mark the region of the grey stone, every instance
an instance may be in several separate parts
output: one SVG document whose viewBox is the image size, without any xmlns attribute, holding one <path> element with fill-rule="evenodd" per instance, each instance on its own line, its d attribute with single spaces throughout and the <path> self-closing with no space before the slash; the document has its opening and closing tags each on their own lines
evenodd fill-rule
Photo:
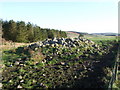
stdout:
<svg viewBox="0 0 120 90">
<path fill-rule="evenodd" d="M 16 60 L 15 65 L 19 65 L 20 63 L 21 62 L 17 61 Z"/>
</svg>

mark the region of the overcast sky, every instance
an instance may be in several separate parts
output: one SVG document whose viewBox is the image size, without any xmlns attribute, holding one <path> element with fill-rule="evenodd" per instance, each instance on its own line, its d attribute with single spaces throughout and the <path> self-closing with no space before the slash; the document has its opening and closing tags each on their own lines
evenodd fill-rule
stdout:
<svg viewBox="0 0 120 90">
<path fill-rule="evenodd" d="M 15 1 L 16 0 L 9 0 L 9 3 L 8 0 L 1 0 L 0 3 L 0 18 L 4 20 L 10 20 L 12 19 L 16 21 L 21 21 L 30 22 L 39 26 L 43 28 L 50 28 L 67 31 L 75 31 L 93 33 L 109 32 L 113 32 L 117 33 L 118 31 L 118 1 L 116 0 L 73 0 L 62 0 L 58 1 L 52 0 L 44 0 L 44 3 L 43 0 L 21 0 L 19 3 L 19 0 Z"/>
</svg>

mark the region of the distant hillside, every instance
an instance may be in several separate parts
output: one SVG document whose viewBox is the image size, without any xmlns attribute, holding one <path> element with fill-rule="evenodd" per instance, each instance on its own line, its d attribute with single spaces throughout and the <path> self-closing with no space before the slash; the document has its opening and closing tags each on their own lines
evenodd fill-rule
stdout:
<svg viewBox="0 0 120 90">
<path fill-rule="evenodd" d="M 78 38 L 79 34 L 87 35 L 89 33 L 83 32 L 71 31 L 67 31 L 66 33 L 68 38 Z"/>
<path fill-rule="evenodd" d="M 84 35 L 89 33 L 85 32 L 81 32 L 73 31 L 68 31 L 68 32 L 80 34 L 84 34 Z"/>
<path fill-rule="evenodd" d="M 68 38 L 76 38 L 80 35 L 78 33 L 74 32 L 67 31 L 66 33 Z"/>
<path fill-rule="evenodd" d="M 92 33 L 92 35 L 98 35 L 111 36 L 115 36 L 119 34 L 116 33 Z"/>
</svg>

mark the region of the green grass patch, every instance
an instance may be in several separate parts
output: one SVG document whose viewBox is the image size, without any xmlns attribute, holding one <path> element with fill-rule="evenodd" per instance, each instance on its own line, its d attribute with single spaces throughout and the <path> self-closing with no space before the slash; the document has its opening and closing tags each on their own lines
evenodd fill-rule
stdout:
<svg viewBox="0 0 120 90">
<path fill-rule="evenodd" d="M 91 40 L 96 42 L 97 41 L 110 41 L 117 40 L 117 37 L 115 36 L 109 36 L 97 35 L 85 35 L 84 37 Z"/>
</svg>

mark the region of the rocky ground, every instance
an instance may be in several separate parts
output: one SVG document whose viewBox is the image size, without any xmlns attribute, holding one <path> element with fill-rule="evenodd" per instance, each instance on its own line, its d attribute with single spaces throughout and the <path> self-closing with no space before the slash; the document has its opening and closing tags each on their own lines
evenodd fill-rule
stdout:
<svg viewBox="0 0 120 90">
<path fill-rule="evenodd" d="M 19 47 L 16 49 L 5 51 L 4 54 L 3 59 L 5 63 L 5 68 L 3 71 L 3 88 L 6 89 L 10 88 L 13 89 L 21 88 L 26 89 L 35 89 L 56 88 L 86 88 L 90 87 L 97 88 L 105 88 L 107 83 L 109 82 L 110 74 L 109 76 L 110 71 L 108 68 L 112 67 L 113 60 L 116 48 L 117 47 L 115 43 L 116 42 L 106 42 L 107 44 L 102 43 L 104 44 L 99 45 L 87 39 L 81 38 L 77 39 L 63 38 L 56 39 L 58 38 L 53 38 L 55 39 L 46 39 L 45 41 L 41 41 L 24 47 Z"/>
</svg>

